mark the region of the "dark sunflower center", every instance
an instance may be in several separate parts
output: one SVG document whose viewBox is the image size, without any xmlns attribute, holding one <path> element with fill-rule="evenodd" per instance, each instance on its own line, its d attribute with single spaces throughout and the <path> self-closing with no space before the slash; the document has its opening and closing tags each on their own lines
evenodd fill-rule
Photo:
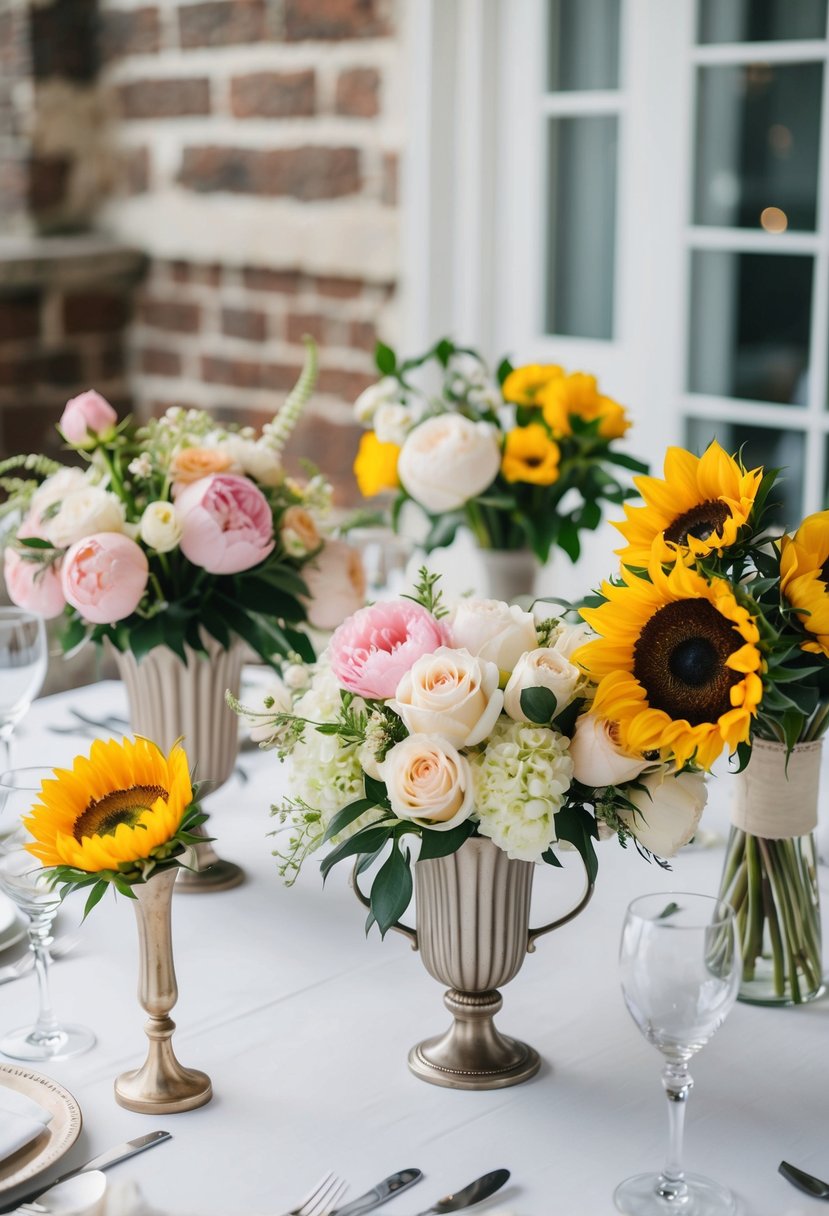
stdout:
<svg viewBox="0 0 829 1216">
<path fill-rule="evenodd" d="M 822 581 L 829 586 L 829 556 L 821 567 L 819 576 Z"/>
<path fill-rule="evenodd" d="M 730 509 L 719 500 L 709 500 L 695 506 L 675 519 L 663 533 L 665 540 L 678 545 L 687 545 L 690 537 L 706 542 L 715 534 L 721 534 L 724 523 L 730 516 Z"/>
<path fill-rule="evenodd" d="M 159 797 L 167 801 L 169 797 L 168 791 L 159 786 L 134 786 L 127 790 L 112 791 L 97 801 L 93 801 L 76 821 L 73 830 L 74 837 L 79 843 L 83 837 L 112 835 L 119 825 L 124 823 L 134 827 L 143 813 L 150 808 Z"/>
<path fill-rule="evenodd" d="M 715 721 L 731 708 L 730 689 L 742 676 L 725 665 L 727 658 L 743 644 L 743 640 L 728 620 L 706 599 L 689 599 L 668 604 L 656 612 L 642 629 L 634 648 L 634 674 L 647 693 L 650 706 L 663 711 L 673 720 L 687 720 L 692 726 Z"/>
<path fill-rule="evenodd" d="M 542 463 L 543 458 L 536 455 L 529 455 L 524 458 L 524 463 L 531 468 L 539 467 Z"/>
</svg>

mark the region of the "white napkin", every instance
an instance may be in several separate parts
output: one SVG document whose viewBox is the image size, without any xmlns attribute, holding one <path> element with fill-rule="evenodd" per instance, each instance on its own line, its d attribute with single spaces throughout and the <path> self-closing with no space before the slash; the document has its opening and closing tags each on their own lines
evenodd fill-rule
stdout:
<svg viewBox="0 0 829 1216">
<path fill-rule="evenodd" d="M 10 1089 L 0 1086 L 0 1161 L 4 1160 L 39 1136 L 52 1118 L 51 1114 L 27 1096 Z"/>
</svg>

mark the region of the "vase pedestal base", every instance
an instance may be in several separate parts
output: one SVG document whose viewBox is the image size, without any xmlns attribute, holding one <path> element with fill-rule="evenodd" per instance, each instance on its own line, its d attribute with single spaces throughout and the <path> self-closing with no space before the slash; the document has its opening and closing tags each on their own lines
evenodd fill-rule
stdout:
<svg viewBox="0 0 829 1216">
<path fill-rule="evenodd" d="M 152 1076 L 147 1066 L 121 1074 L 115 1081 L 115 1099 L 120 1106 L 139 1113 L 153 1114 L 178 1113 L 198 1108 L 211 1100 L 213 1091 L 210 1076 L 198 1070 L 186 1069 L 174 1059 L 174 1067 L 168 1067 L 163 1076 Z"/>
<path fill-rule="evenodd" d="M 492 1017 L 502 1008 L 502 998 L 496 990 L 472 993 L 451 989 L 444 996 L 444 1002 L 454 1017 L 454 1022 L 445 1034 L 424 1040 L 411 1049 L 408 1058 L 409 1069 L 414 1075 L 427 1082 L 449 1088 L 481 1091 L 508 1087 L 526 1081 L 538 1072 L 541 1062 L 538 1053 L 529 1045 L 500 1033 L 495 1027 Z"/>
<path fill-rule="evenodd" d="M 176 890 L 185 894 L 218 892 L 233 888 L 245 881 L 245 873 L 237 864 L 221 858 L 217 855 L 210 842 L 195 846 L 192 852 L 192 869 L 180 867 L 176 880 Z"/>
</svg>

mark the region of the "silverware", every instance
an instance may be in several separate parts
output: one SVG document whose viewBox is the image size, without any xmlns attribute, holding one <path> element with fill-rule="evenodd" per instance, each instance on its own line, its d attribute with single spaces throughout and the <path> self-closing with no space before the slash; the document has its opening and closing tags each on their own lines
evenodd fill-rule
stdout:
<svg viewBox="0 0 829 1216">
<path fill-rule="evenodd" d="M 460 1190 L 437 1201 L 430 1207 L 416 1214 L 416 1216 L 442 1216 L 446 1213 L 454 1212 L 480 1202 L 492 1195 L 506 1183 L 510 1176 L 510 1171 L 506 1169 L 499 1169 L 486 1174 Z"/>
<path fill-rule="evenodd" d="M 821 1199 L 829 1199 L 829 1183 L 803 1171 L 787 1162 L 782 1160 L 778 1168 L 781 1175 L 794 1186 L 813 1197 Z"/>
<path fill-rule="evenodd" d="M 11 982 L 28 974 L 34 968 L 34 953 L 30 950 L 14 962 L 0 967 L 0 985 Z M 56 939 L 49 951 L 52 960 L 57 960 L 75 948 L 79 939 L 75 934 L 62 938 Z"/>
<path fill-rule="evenodd" d="M 286 1212 L 283 1216 L 330 1216 L 339 1201 L 347 1190 L 348 1184 L 342 1181 L 334 1173 L 329 1173 L 319 1180 L 306 1197 L 295 1207 Z"/>
<path fill-rule="evenodd" d="M 360 1216 L 380 1205 L 391 1197 L 411 1187 L 421 1180 L 423 1176 L 422 1171 L 418 1169 L 406 1169 L 389 1176 L 366 1193 L 332 1212 L 330 1216 Z"/>
<path fill-rule="evenodd" d="M 31 1204 L 55 1186 L 85 1171 L 95 1169 L 104 1170 L 143 1151 L 171 1138 L 171 1133 L 159 1130 L 126 1142 L 51 1180 L 46 1187 L 40 1186 L 0 1208 L 0 1215 L 13 1212 L 24 1204 Z"/>
</svg>

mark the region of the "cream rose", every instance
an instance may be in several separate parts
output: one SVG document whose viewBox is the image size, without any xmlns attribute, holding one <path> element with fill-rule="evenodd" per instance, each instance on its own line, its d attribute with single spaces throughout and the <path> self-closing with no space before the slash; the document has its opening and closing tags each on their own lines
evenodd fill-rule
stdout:
<svg viewBox="0 0 829 1216">
<path fill-rule="evenodd" d="M 388 376 L 367 388 L 359 395 L 354 404 L 353 409 L 356 420 L 365 426 L 372 426 L 377 412 L 382 406 L 395 402 L 400 398 L 403 389 L 396 377 Z"/>
<path fill-rule="evenodd" d="M 637 777 L 651 763 L 643 758 L 623 752 L 615 740 L 615 724 L 588 712 L 578 719 L 570 746 L 570 753 L 574 763 L 574 775 L 577 781 L 587 786 L 600 787 L 622 784 Z"/>
<path fill-rule="evenodd" d="M 496 664 L 501 671 L 511 672 L 523 654 L 537 648 L 537 635 L 533 616 L 516 606 L 495 600 L 480 600 L 471 599 L 458 602 L 446 621 L 449 640 L 454 647 L 466 649 L 472 654 Z"/>
<path fill-rule="evenodd" d="M 526 722 L 530 720 L 521 707 L 521 694 L 525 689 L 540 687 L 548 689 L 555 696 L 556 706 L 552 717 L 561 712 L 572 701 L 581 677 L 580 671 L 562 654 L 555 649 L 545 647 L 529 651 L 521 655 L 506 686 L 504 697 L 504 709 L 513 720 Z"/>
<path fill-rule="evenodd" d="M 408 434 L 420 419 L 420 414 L 413 406 L 400 402 L 389 402 L 381 405 L 377 410 L 373 421 L 375 434 L 380 443 L 392 443 L 402 448 Z"/>
<path fill-rule="evenodd" d="M 502 708 L 504 697 L 499 688 L 499 671 L 495 664 L 471 655 L 468 651 L 439 647 L 434 653 L 423 655 L 401 679 L 391 706 L 400 716 L 411 734 L 438 734 L 456 747 L 471 746 L 484 740 L 492 731 Z"/>
<path fill-rule="evenodd" d="M 125 516 L 123 505 L 116 496 L 99 487 L 89 485 L 69 492 L 62 500 L 58 511 L 42 528 L 43 534 L 56 548 L 66 548 L 89 535 L 110 532 L 123 533 Z"/>
<path fill-rule="evenodd" d="M 140 537 L 148 547 L 160 553 L 166 553 L 177 547 L 182 536 L 182 527 L 172 503 L 165 501 L 155 501 L 148 504 L 142 515 L 139 530 Z"/>
<path fill-rule="evenodd" d="M 449 413 L 431 417 L 410 431 L 400 452 L 397 469 L 399 479 L 410 496 L 429 512 L 436 514 L 456 509 L 486 489 L 496 477 L 501 464 L 501 452 L 496 429 L 488 423 L 474 422 L 459 414 Z"/>
<path fill-rule="evenodd" d="M 412 820 L 422 827 L 443 831 L 456 827 L 471 815 L 474 804 L 472 778 L 468 762 L 447 740 L 435 734 L 413 734 L 393 747 L 379 766 L 380 777 L 386 784 L 393 813 L 400 818 Z"/>
<path fill-rule="evenodd" d="M 561 624 L 554 638 L 550 639 L 550 644 L 554 650 L 569 659 L 575 650 L 595 638 L 593 631 L 587 626 L 583 624 L 572 625 Z"/>
<path fill-rule="evenodd" d="M 690 841 L 695 834 L 707 800 L 707 788 L 704 774 L 683 772 L 678 775 L 662 771 L 641 779 L 646 792 L 634 789 L 627 791 L 627 797 L 637 806 L 638 814 L 622 807 L 618 811 L 619 817 L 643 847 L 662 858 L 669 858 Z"/>
<path fill-rule="evenodd" d="M 48 509 L 61 501 L 71 492 L 84 489 L 90 486 L 85 474 L 81 469 L 74 467 L 67 467 L 48 477 L 33 494 L 30 506 L 30 515 L 33 520 L 39 520 Z"/>
<path fill-rule="evenodd" d="M 298 506 L 291 506 L 283 513 L 280 529 L 280 536 L 283 547 L 288 554 L 295 557 L 304 557 L 320 547 L 322 539 L 312 516 L 305 508 Z"/>
<path fill-rule="evenodd" d="M 235 471 L 239 471 L 252 478 L 261 485 L 271 487 L 279 485 L 285 476 L 280 456 L 272 450 L 264 440 L 253 440 L 238 434 L 223 434 L 212 441 L 221 446 L 221 451 L 231 459 Z"/>
</svg>

